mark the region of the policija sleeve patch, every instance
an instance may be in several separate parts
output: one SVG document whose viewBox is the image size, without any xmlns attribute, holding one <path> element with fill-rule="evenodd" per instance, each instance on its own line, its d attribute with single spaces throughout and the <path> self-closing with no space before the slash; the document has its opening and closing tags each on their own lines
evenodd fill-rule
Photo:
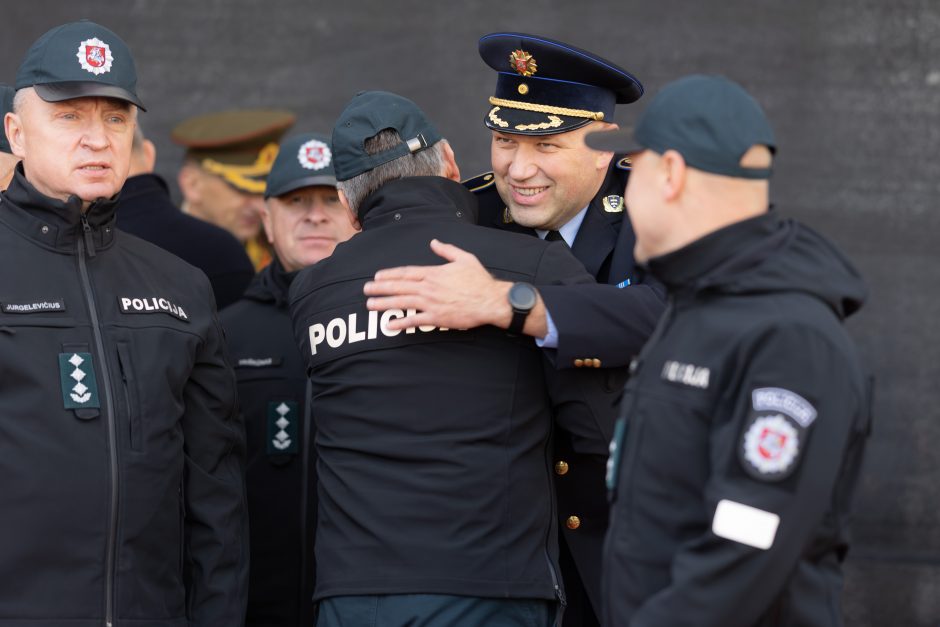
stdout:
<svg viewBox="0 0 940 627">
<path fill-rule="evenodd" d="M 59 353 L 60 381 L 65 409 L 100 408 L 100 404 L 96 377 L 91 354 L 85 352 Z"/>
</svg>

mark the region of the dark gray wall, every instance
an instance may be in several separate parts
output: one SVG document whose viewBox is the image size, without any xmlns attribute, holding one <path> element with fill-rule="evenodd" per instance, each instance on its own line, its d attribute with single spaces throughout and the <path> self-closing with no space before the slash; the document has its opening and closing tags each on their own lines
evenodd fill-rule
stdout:
<svg viewBox="0 0 940 627">
<path fill-rule="evenodd" d="M 744 84 L 763 103 L 776 127 L 780 149 L 772 195 L 779 210 L 812 224 L 836 240 L 857 263 L 871 285 L 871 302 L 849 326 L 879 378 L 876 425 L 858 501 L 855 546 L 847 567 L 846 614 L 849 625 L 940 625 L 940 480 L 940 370 L 937 347 L 940 343 L 940 258 L 933 244 L 940 230 L 937 196 L 940 191 L 940 4 L 935 0 L 722 0 L 607 0 L 600 2 L 420 2 L 416 0 L 327 3 L 304 0 L 240 0 L 47 2 L 4 3 L 0 39 L 0 80 L 11 81 L 25 48 L 47 28 L 84 16 L 113 28 L 128 42 L 137 57 L 142 95 L 150 110 L 141 120 L 159 148 L 158 169 L 172 180 L 182 152 L 167 140 L 169 129 L 182 117 L 232 106 L 280 106 L 299 113 L 298 130 L 326 130 L 351 95 L 361 89 L 384 88 L 409 96 L 425 108 L 456 147 L 465 176 L 488 169 L 488 135 L 481 122 L 495 78 L 476 55 L 476 41 L 481 34 L 504 29 L 543 34 L 596 51 L 636 73 L 651 93 L 673 78 L 692 72 L 719 72 Z M 620 121 L 631 121 L 638 109 L 632 106 L 619 113 Z"/>
</svg>

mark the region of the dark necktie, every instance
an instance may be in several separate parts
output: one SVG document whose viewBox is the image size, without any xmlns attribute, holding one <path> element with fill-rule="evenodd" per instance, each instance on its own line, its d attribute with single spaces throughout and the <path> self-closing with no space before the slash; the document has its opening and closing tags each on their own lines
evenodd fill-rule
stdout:
<svg viewBox="0 0 940 627">
<path fill-rule="evenodd" d="M 563 242 L 567 247 L 567 244 L 564 239 L 561 235 L 557 230 L 548 231 L 545 237 L 545 241 L 559 241 Z"/>
</svg>

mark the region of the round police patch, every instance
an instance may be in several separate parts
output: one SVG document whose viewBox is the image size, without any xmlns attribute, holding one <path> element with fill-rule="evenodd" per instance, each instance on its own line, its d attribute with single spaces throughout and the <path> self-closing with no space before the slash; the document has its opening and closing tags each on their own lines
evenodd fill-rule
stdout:
<svg viewBox="0 0 940 627">
<path fill-rule="evenodd" d="M 790 474 L 795 467 L 800 451 L 800 432 L 781 414 L 759 415 L 745 431 L 742 440 L 742 455 L 745 469 L 754 477 L 765 480 L 783 479 Z"/>
<path fill-rule="evenodd" d="M 77 57 L 82 68 L 87 71 L 95 75 L 100 75 L 110 71 L 113 63 L 113 56 L 109 45 L 97 38 L 93 38 L 81 42 L 78 49 Z"/>
<path fill-rule="evenodd" d="M 331 150 L 329 146 L 321 141 L 314 139 L 301 145 L 299 149 L 297 157 L 300 164 L 303 168 L 311 170 L 320 170 L 329 166 L 332 158 Z"/>
</svg>

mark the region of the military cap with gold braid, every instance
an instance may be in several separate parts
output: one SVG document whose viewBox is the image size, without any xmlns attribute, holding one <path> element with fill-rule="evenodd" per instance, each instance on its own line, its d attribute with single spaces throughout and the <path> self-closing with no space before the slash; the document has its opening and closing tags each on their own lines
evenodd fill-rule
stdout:
<svg viewBox="0 0 940 627">
<path fill-rule="evenodd" d="M 615 105 L 634 102 L 642 96 L 643 88 L 640 82 L 627 71 L 600 57 L 570 45 L 543 37 L 517 33 L 491 33 L 479 40 L 479 52 L 484 61 L 499 73 L 495 93 L 489 100 L 491 107 L 483 121 L 489 128 L 507 133 L 541 135 L 570 131 L 596 120 L 612 121 Z"/>
<path fill-rule="evenodd" d="M 236 188 L 247 193 L 261 194 L 265 192 L 266 180 L 278 152 L 278 141 L 295 120 L 295 115 L 289 111 L 262 109 L 232 110 L 196 116 L 183 121 L 172 130 L 171 137 L 174 142 L 187 148 L 187 157 L 195 160 L 207 171 L 217 175 Z"/>
</svg>

